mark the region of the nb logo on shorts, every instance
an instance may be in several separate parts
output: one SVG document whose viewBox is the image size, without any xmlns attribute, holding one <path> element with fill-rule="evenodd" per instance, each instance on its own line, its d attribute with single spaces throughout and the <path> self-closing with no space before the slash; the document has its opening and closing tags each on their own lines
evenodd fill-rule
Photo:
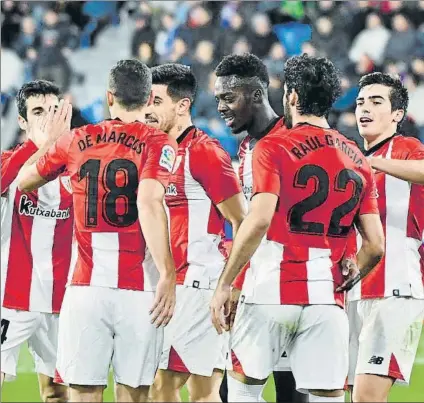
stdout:
<svg viewBox="0 0 424 403">
<path fill-rule="evenodd" d="M 286 351 L 284 351 L 281 356 L 281 358 L 287 358 L 288 356 Z"/>
<path fill-rule="evenodd" d="M 372 364 L 381 365 L 384 360 L 384 358 L 379 356 L 372 356 L 368 362 L 370 364 Z"/>
</svg>

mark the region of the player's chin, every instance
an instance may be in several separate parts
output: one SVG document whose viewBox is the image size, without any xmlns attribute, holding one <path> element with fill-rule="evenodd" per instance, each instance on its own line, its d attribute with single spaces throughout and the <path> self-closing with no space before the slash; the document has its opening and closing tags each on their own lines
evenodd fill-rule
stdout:
<svg viewBox="0 0 424 403">
<path fill-rule="evenodd" d="M 245 130 L 245 126 L 243 125 L 239 125 L 235 124 L 232 126 L 230 126 L 231 133 L 236 135 L 241 133 Z"/>
</svg>

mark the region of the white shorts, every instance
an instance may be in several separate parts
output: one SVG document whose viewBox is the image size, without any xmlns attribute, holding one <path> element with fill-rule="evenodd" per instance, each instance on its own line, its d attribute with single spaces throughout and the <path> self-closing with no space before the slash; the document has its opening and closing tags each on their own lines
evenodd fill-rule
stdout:
<svg viewBox="0 0 424 403">
<path fill-rule="evenodd" d="M 23 343 L 28 342 L 29 349 L 34 359 L 36 372 L 46 375 L 52 378 L 54 377 L 57 353 L 58 326 L 59 318 L 56 314 L 15 310 L 2 307 L 1 310 L 1 372 L 5 373 L 5 380 L 13 380 L 16 376 L 16 372 L 20 349 Z"/>
<path fill-rule="evenodd" d="M 408 384 L 419 342 L 424 318 L 424 300 L 399 297 L 390 297 L 381 299 L 371 299 L 348 302 L 348 313 L 350 328 L 350 361 L 348 383 L 353 386 L 355 374 L 373 374 L 392 377 L 399 383 Z"/>
<path fill-rule="evenodd" d="M 259 305 L 240 303 L 231 336 L 231 355 L 233 370 L 256 379 L 266 379 L 275 369 L 284 351 L 286 351 L 290 362 L 290 366 L 296 381 L 296 388 L 303 393 L 314 389 L 331 390 L 344 389 L 348 368 L 348 343 L 349 333 L 347 315 L 340 307 L 332 305 L 314 305 L 305 307 L 294 305 Z"/>
<path fill-rule="evenodd" d="M 212 324 L 209 307 L 214 290 L 196 288 L 177 285 L 176 290 L 176 306 L 173 318 L 164 330 L 164 345 L 159 368 L 161 369 L 194 374 L 204 376 L 211 376 L 214 369 L 225 369 L 225 356 L 228 349 L 228 337 L 226 343 L 226 335 L 218 335 Z"/>
<path fill-rule="evenodd" d="M 157 328 L 152 324 L 149 312 L 154 300 L 154 293 L 102 287 L 86 286 L 70 286 L 66 290 L 60 316 L 57 369 L 58 375 L 63 383 L 89 386 L 102 385 L 107 385 L 110 364 L 112 364 L 115 382 L 135 388 L 143 385 L 148 386 L 152 384 L 158 367 L 160 354 L 163 343 L 163 327 Z"/>
</svg>

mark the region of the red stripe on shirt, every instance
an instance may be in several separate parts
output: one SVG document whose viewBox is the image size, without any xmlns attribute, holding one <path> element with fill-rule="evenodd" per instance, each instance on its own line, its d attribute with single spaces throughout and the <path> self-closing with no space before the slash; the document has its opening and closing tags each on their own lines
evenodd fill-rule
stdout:
<svg viewBox="0 0 424 403">
<path fill-rule="evenodd" d="M 118 288 L 123 289 L 144 290 L 144 280 L 143 263 L 145 256 L 145 242 L 141 235 L 141 228 L 139 232 L 119 233 L 119 252 L 118 275 Z"/>
<path fill-rule="evenodd" d="M 75 234 L 78 247 L 78 256 L 75 269 L 73 273 L 71 284 L 76 285 L 90 285 L 93 269 L 93 256 L 92 241 L 92 237 L 90 232 L 80 232 L 75 227 Z"/>
<path fill-rule="evenodd" d="M 297 247 L 293 253 L 287 248 L 284 249 L 280 265 L 280 304 L 309 304 L 308 284 L 307 281 L 294 281 L 295 279 L 302 278 L 306 280 L 308 278 L 306 261 L 307 262 L 309 258 L 308 248 Z"/>
</svg>

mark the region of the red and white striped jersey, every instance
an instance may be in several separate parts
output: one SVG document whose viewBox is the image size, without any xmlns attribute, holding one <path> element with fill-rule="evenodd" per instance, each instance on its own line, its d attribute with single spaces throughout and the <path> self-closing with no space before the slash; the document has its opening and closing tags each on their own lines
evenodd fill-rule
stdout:
<svg viewBox="0 0 424 403">
<path fill-rule="evenodd" d="M 37 151 L 37 147 L 30 140 L 13 150 L 2 153 L 2 181 L 1 185 L 2 205 L 1 236 L 2 306 L 11 309 L 52 313 L 59 313 L 64 295 L 67 278 L 71 262 L 73 230 L 72 192 L 69 179 L 66 173 L 35 191 L 28 193 L 21 192 L 17 189 L 16 178 L 20 169 L 29 158 Z"/>
<path fill-rule="evenodd" d="M 63 135 L 56 143 L 36 164 L 41 176 L 48 180 L 52 180 L 66 167 L 70 174 L 75 212 L 75 234 L 78 247 L 76 263 L 69 277 L 71 285 L 86 285 L 145 291 L 155 290 L 159 275 L 145 242 L 138 219 L 137 196 L 139 182 L 145 179 L 156 179 L 166 188 L 175 158 L 176 142 L 166 134 L 139 122 L 125 123 L 116 119 L 75 129 L 68 134 Z"/>
<path fill-rule="evenodd" d="M 378 205 L 385 235 L 386 245 L 384 257 L 368 276 L 349 292 L 349 300 L 403 296 L 424 299 L 424 262 L 423 256 L 424 248 L 422 244 L 424 229 L 424 186 L 412 184 L 381 172 L 376 172 L 376 181 L 378 193 Z M 367 155 L 389 159 L 418 160 L 424 159 L 424 145 L 416 139 L 399 135 L 394 135 L 368 150 Z M 358 249 L 361 244 L 361 239 L 358 234 Z"/>
<path fill-rule="evenodd" d="M 346 251 L 347 238 L 356 214 L 378 213 L 375 186 L 371 170 L 364 157 L 355 144 L 335 131 L 304 124 L 297 125 L 291 130 L 286 129 L 281 119 L 254 147 L 251 158 L 245 156 L 240 166 L 244 189 L 252 188 L 252 196 L 258 193 L 272 193 L 279 197 L 277 209 L 266 236 L 250 261 L 250 267 L 247 271 L 243 287 L 246 302 L 262 304 L 336 304 L 344 306 L 344 293 L 335 293 L 335 288 L 343 282 L 340 266 L 340 262 Z M 252 177 L 253 183 L 249 184 L 244 179 Z M 251 169 L 245 165 L 251 160 Z"/>
<path fill-rule="evenodd" d="M 192 125 L 178 139 L 179 145 L 175 164 L 166 193 L 166 201 L 169 219 L 171 247 L 177 270 L 177 283 L 198 288 L 211 289 L 215 288 L 218 279 L 223 269 L 228 254 L 224 246 L 224 219 L 217 208 L 218 204 L 241 192 L 237 177 L 232 166 L 230 157 L 220 144 Z"/>
</svg>

